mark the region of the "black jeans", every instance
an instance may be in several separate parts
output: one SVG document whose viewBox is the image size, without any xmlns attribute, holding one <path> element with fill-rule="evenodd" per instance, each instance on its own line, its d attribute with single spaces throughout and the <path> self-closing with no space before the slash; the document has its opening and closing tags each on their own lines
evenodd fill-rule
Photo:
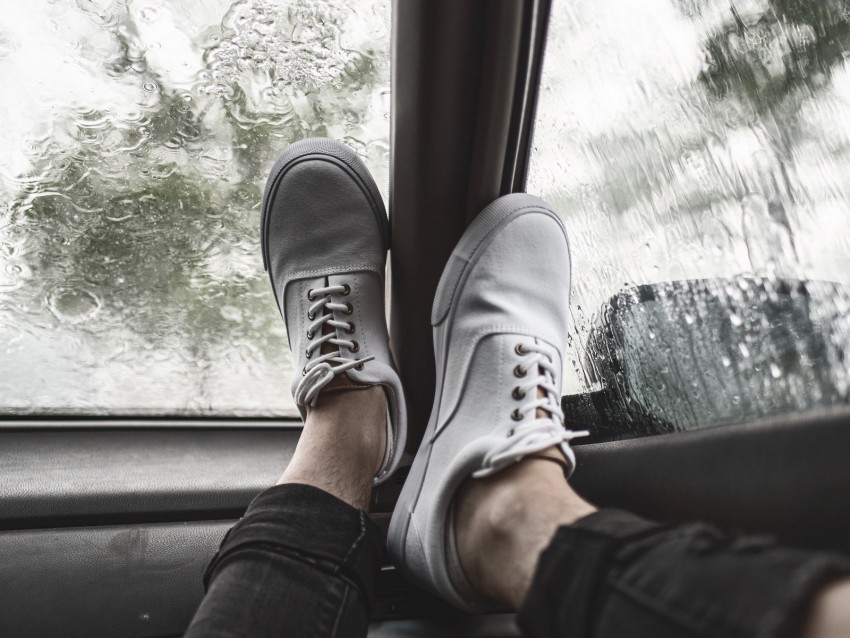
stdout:
<svg viewBox="0 0 850 638">
<path fill-rule="evenodd" d="M 788 638 L 800 636 L 812 598 L 827 583 L 850 573 L 850 560 L 838 555 L 781 547 L 767 537 L 736 536 L 703 524 L 672 526 L 659 525 L 619 510 L 603 510 L 560 529 L 540 558 L 532 587 L 517 620 L 523 633 L 531 638 L 566 636 L 573 638 L 669 638 L 673 637 Z M 364 513 L 315 488 L 300 484 L 272 487 L 254 500 L 243 518 L 228 533 L 204 576 L 207 593 L 185 635 L 190 638 L 261 637 L 365 637 L 382 550 L 380 532 Z"/>
</svg>

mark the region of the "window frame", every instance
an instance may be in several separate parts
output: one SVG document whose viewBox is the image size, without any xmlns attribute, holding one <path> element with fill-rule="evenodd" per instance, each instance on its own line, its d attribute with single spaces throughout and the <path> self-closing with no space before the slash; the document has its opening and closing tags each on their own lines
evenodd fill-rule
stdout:
<svg viewBox="0 0 850 638">
<path fill-rule="evenodd" d="M 255 494 L 272 483 L 293 452 L 301 428 L 298 419 L 61 417 L 5 417 L 0 431 L 0 498 L 15 507 L 0 508 L 0 541 L 24 534 L 36 551 L 14 569 L 41 573 L 56 622 L 97 632 L 155 635 L 181 634 L 201 594 L 196 565 L 215 551 L 216 531 L 242 513 Z M 394 348 L 411 403 L 410 449 L 415 448 L 431 407 L 434 379 L 429 308 L 442 269 L 458 238 L 481 207 L 497 196 L 524 187 L 550 0 L 498 1 L 394 0 L 391 209 L 393 239 L 391 316 Z M 838 532 L 850 525 L 850 509 L 832 506 L 850 480 L 850 470 L 841 453 L 850 443 L 850 411 L 836 410 L 825 413 L 790 416 L 757 423 L 611 443 L 577 446 L 578 468 L 572 484 L 589 500 L 600 505 L 624 507 L 667 520 L 698 517 L 824 546 L 837 539 L 801 537 L 802 528 Z M 196 544 L 181 555 L 194 569 L 181 571 L 179 602 L 162 601 L 154 595 L 161 579 L 151 578 L 144 559 L 157 557 L 163 543 L 147 551 L 140 540 L 160 525 L 183 524 Z M 135 587 L 120 595 L 136 611 L 142 602 L 159 601 L 151 613 L 164 613 L 169 619 L 145 634 L 137 616 L 121 616 L 127 609 L 104 609 L 104 617 L 88 618 L 92 596 L 107 596 L 115 572 Z M 86 585 L 64 592 L 60 601 L 48 587 L 54 575 L 70 568 L 55 560 L 81 539 L 96 550 L 89 580 L 106 586 Z M 399 584 L 398 575 L 389 567 L 382 573 L 378 596 L 397 593 L 395 612 L 410 618 L 416 608 L 430 615 L 438 613 L 419 592 Z M 24 598 L 36 592 L 17 590 L 11 578 L 0 590 L 18 616 L 37 624 L 36 611 Z M 387 509 L 404 476 L 403 472 L 375 497 Z"/>
</svg>

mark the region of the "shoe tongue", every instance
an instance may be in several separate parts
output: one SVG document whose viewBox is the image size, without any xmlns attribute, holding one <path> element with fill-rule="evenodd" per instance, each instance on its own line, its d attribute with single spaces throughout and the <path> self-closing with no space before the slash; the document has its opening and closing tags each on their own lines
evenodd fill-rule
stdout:
<svg viewBox="0 0 850 638">
<path fill-rule="evenodd" d="M 340 347 L 327 340 L 320 348 L 320 355 L 328 354 L 337 352 Z M 330 334 L 336 336 L 337 330 L 327 322 L 322 325 L 322 336 Z M 326 314 L 331 313 L 323 306 L 319 313 Z"/>
</svg>

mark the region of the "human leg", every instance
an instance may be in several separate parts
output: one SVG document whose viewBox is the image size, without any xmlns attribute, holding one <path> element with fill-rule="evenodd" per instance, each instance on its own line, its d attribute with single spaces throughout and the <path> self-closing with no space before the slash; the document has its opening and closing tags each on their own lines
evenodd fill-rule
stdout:
<svg viewBox="0 0 850 638">
<path fill-rule="evenodd" d="M 681 636 L 796 636 L 804 631 L 810 609 L 822 590 L 832 597 L 821 625 L 841 624 L 838 606 L 846 590 L 824 587 L 850 573 L 845 558 L 781 547 L 769 539 L 733 535 L 707 525 L 664 526 L 615 510 L 597 512 L 574 492 L 563 478 L 575 465 L 568 441 L 578 434 L 565 431 L 558 403 L 569 286 L 569 258 L 564 231 L 544 202 L 525 196 L 509 196 L 487 207 L 462 239 L 440 282 L 432 312 L 439 385 L 429 426 L 390 526 L 390 553 L 411 578 L 461 608 L 472 611 L 505 608 L 521 609 L 520 621 L 528 636 L 654 637 Z"/>
<path fill-rule="evenodd" d="M 460 560 L 472 586 L 500 605 L 520 611 L 519 623 L 528 638 L 555 636 L 658 638 L 686 636 L 825 638 L 850 635 L 850 560 L 842 556 L 781 546 L 770 538 L 733 534 L 705 524 L 661 525 L 615 509 L 594 512 L 549 465 L 536 460 L 524 460 L 508 470 L 482 480 L 469 480 L 457 494 L 455 523 Z"/>
<path fill-rule="evenodd" d="M 382 389 L 373 387 L 333 392 L 321 397 L 314 408 L 309 409 L 295 455 L 277 484 L 256 498 L 241 521 L 229 532 L 205 576 L 206 595 L 186 635 L 191 638 L 257 637 L 285 635 L 322 638 L 366 636 L 381 552 L 381 533 L 365 514 L 383 443 L 386 406 Z M 335 446 L 329 445 L 334 431 L 344 439 Z"/>
<path fill-rule="evenodd" d="M 566 232 L 560 219 L 541 199 L 519 193 L 498 199 L 477 217 L 455 249 L 438 286 L 432 313 L 437 374 L 437 391 L 428 427 L 395 509 L 388 532 L 389 554 L 410 578 L 468 612 L 489 610 L 493 603 L 470 583 L 461 563 L 454 521 L 458 515 L 453 496 L 471 476 L 480 481 L 506 471 L 519 460 L 552 448 L 555 459 L 569 466 L 574 458 L 568 441 L 581 434 L 564 429 L 560 400 L 563 346 L 567 339 L 566 318 L 569 313 L 569 283 L 570 261 Z M 559 464 L 537 459 L 549 471 L 563 472 Z M 558 512 L 560 503 L 552 502 L 553 512 Z"/>
<path fill-rule="evenodd" d="M 386 435 L 386 402 L 382 388 L 378 386 L 334 390 L 331 383 L 330 389 L 309 412 L 305 425 L 292 458 L 277 484 L 306 484 L 328 492 L 351 506 L 364 511 L 368 509 L 374 478 L 382 461 Z"/>
<path fill-rule="evenodd" d="M 464 571 L 474 589 L 500 605 L 518 610 L 525 599 L 538 562 L 529 558 L 539 556 L 551 542 L 558 528 L 572 523 L 597 510 L 567 487 L 562 469 L 555 464 L 538 459 L 529 459 L 516 464 L 491 477 L 466 481 L 458 491 L 455 502 L 455 525 L 458 553 Z"/>
<path fill-rule="evenodd" d="M 384 310 L 384 269 L 389 236 L 387 217 L 374 182 L 357 156 L 343 145 L 327 140 L 306 140 L 291 145 L 274 165 L 264 194 L 261 234 L 263 257 L 287 332 L 297 371 L 291 387 L 295 403 L 305 421 L 296 451 L 277 484 L 259 496 L 227 536 L 205 575 L 207 593 L 187 634 L 191 637 L 254 636 L 344 637 L 365 635 L 381 551 L 379 532 L 366 515 L 372 487 L 389 477 L 399 462 L 404 445 L 406 418 L 402 388 L 390 356 Z"/>
</svg>

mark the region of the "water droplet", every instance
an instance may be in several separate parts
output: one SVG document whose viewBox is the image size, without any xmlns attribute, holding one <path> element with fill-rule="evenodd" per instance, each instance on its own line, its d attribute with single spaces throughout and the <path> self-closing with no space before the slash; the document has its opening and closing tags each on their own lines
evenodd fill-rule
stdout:
<svg viewBox="0 0 850 638">
<path fill-rule="evenodd" d="M 2 33 L 0 33 L 0 60 L 1 60 L 7 57 L 13 52 L 14 48 L 12 41 L 6 36 Z"/>
<path fill-rule="evenodd" d="M 743 343 L 739 343 L 738 346 L 739 350 L 741 354 L 744 358 L 749 358 L 750 354 L 750 352 L 747 346 Z"/>
<path fill-rule="evenodd" d="M 138 16 L 141 21 L 150 23 L 156 21 L 160 16 L 160 12 L 158 8 L 154 5 L 146 5 L 138 9 Z"/>
<path fill-rule="evenodd" d="M 75 324 L 90 319 L 97 313 L 101 306 L 100 299 L 93 293 L 82 288 L 60 287 L 55 289 L 49 294 L 47 302 L 50 310 L 55 317 L 63 322 Z"/>
<path fill-rule="evenodd" d="M 237 322 L 241 322 L 243 318 L 242 310 L 234 306 L 225 305 L 220 308 L 220 313 L 222 317 L 229 321 Z"/>
<path fill-rule="evenodd" d="M 740 316 L 734 313 L 733 312 L 730 316 L 730 321 L 733 326 L 738 327 L 742 325 L 742 320 Z"/>
<path fill-rule="evenodd" d="M 779 379 L 782 375 L 782 370 L 774 363 L 770 363 L 770 370 L 771 376 L 775 379 Z"/>
</svg>

